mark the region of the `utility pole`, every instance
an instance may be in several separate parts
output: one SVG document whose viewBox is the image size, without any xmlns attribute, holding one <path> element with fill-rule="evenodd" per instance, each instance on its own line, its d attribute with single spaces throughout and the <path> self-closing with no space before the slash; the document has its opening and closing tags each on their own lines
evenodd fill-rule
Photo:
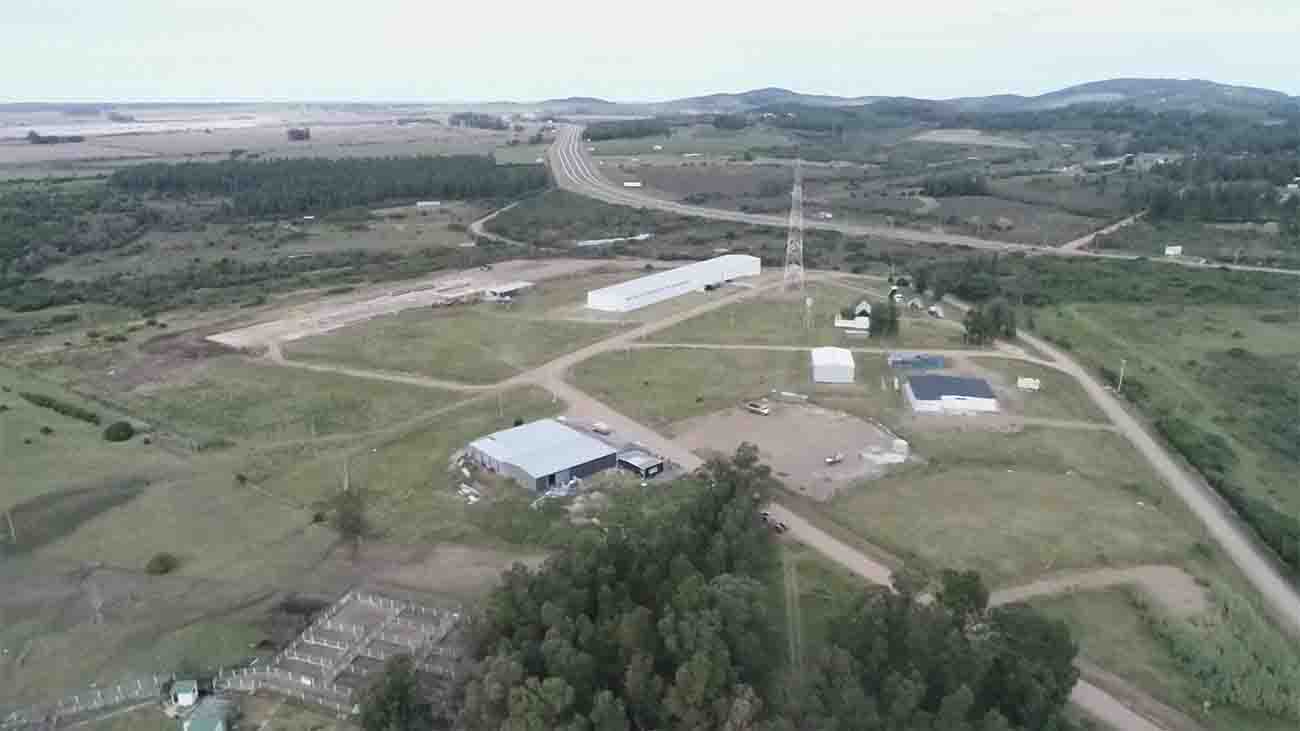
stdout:
<svg viewBox="0 0 1300 731">
<path fill-rule="evenodd" d="M 801 159 L 796 159 L 794 174 L 794 181 L 792 189 L 784 273 L 783 288 L 786 292 L 797 290 L 801 295 L 804 291 L 804 225 L 802 208 L 803 196 Z"/>
<path fill-rule="evenodd" d="M 1121 368 L 1118 380 L 1117 389 L 1117 393 L 1122 394 L 1122 390 L 1124 379 L 1126 367 L 1127 359 L 1121 359 Z"/>
</svg>

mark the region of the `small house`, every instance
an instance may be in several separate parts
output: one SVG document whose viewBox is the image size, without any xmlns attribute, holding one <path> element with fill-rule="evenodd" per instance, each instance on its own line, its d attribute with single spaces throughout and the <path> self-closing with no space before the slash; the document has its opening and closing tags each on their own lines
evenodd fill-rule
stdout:
<svg viewBox="0 0 1300 731">
<path fill-rule="evenodd" d="M 633 472 L 643 479 L 647 479 L 662 473 L 664 469 L 664 460 L 642 449 L 629 449 L 618 453 L 618 467 Z"/>
</svg>

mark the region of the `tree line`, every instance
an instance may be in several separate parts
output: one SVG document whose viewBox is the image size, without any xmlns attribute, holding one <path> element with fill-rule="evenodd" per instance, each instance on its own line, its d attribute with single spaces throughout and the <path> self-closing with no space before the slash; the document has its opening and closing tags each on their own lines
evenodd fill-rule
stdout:
<svg viewBox="0 0 1300 731">
<path fill-rule="evenodd" d="M 981 175 L 963 174 L 956 174 L 926 178 L 922 184 L 922 191 L 924 195 L 932 197 L 971 196 L 977 196 L 988 195 L 989 191 L 987 178 Z"/>
<path fill-rule="evenodd" d="M 743 444 L 733 459 L 712 459 L 668 506 L 636 512 L 585 534 L 535 572 L 519 565 L 508 572 L 476 621 L 477 663 L 465 687 L 457 727 L 469 730 L 623 731 L 661 729 L 784 731 L 805 728 L 893 731 L 1045 731 L 1067 727 L 1061 713 L 1078 675 L 1072 664 L 1078 650 L 1064 625 L 1021 606 L 989 610 L 988 591 L 976 573 L 944 572 L 931 603 L 916 601 L 926 583 L 900 574 L 897 593 L 878 587 L 841 604 L 828 622 L 828 641 L 801 673 L 782 654 L 779 617 L 769 582 L 778 580 L 776 546 L 758 512 L 762 495 L 775 486 L 770 470 L 759 463 L 755 448 Z M 366 731 L 402 731 L 429 728 L 408 668 L 396 663 L 366 695 L 361 716 Z"/>
<path fill-rule="evenodd" d="M 639 138 L 657 136 L 667 137 L 671 135 L 671 125 L 666 119 L 636 119 L 632 120 L 616 120 L 597 122 L 585 127 L 584 136 L 588 141 L 599 141 L 622 138 Z"/>
<path fill-rule="evenodd" d="M 133 240 L 159 219 L 158 214 L 131 197 L 115 193 L 99 185 L 71 187 L 41 186 L 0 191 L 0 282 L 8 275 L 25 275 L 34 273 L 69 256 L 114 248 Z"/>
<path fill-rule="evenodd" d="M 220 196 L 227 199 L 226 210 L 232 216 L 253 217 L 315 213 L 388 201 L 424 198 L 458 199 L 516 197 L 545 187 L 549 181 L 544 167 L 536 165 L 497 165 L 491 156 L 459 155 L 438 157 L 432 156 L 334 159 L 306 158 L 169 164 L 153 163 L 119 169 L 108 179 L 111 188 L 129 193 L 182 197 L 198 195 Z"/>
<path fill-rule="evenodd" d="M 1151 221 L 1167 220 L 1239 222 L 1259 221 L 1281 216 L 1286 207 L 1274 186 L 1266 182 L 1211 182 L 1196 184 L 1158 183 L 1139 191 L 1126 191 L 1126 195 L 1137 197 L 1130 202 L 1146 207 Z M 1290 218 L 1294 219 L 1294 205 Z"/>
<path fill-rule="evenodd" d="M 450 115 L 449 122 L 452 126 L 458 126 L 501 131 L 507 130 L 509 126 L 506 121 L 497 115 L 473 112 L 461 112 Z"/>
</svg>

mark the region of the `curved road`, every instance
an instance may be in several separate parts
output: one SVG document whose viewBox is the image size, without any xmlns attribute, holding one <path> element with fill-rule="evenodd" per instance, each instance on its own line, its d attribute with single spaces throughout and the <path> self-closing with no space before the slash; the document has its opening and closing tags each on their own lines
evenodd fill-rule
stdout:
<svg viewBox="0 0 1300 731">
<path fill-rule="evenodd" d="M 785 216 L 755 214 L 683 204 L 654 197 L 634 189 L 622 188 L 603 178 L 591 164 L 582 145 L 582 127 L 568 125 L 561 128 L 547 154 L 549 165 L 558 186 L 566 190 L 612 204 L 654 209 L 681 215 L 763 226 L 785 228 L 789 223 Z M 994 251 L 1074 257 L 1104 258 L 1131 261 L 1136 256 L 1092 251 L 1082 248 L 1091 238 L 1086 236 L 1063 247 L 1044 247 L 913 229 L 819 221 L 805 221 L 805 228 L 838 231 L 850 235 L 867 236 L 913 244 L 931 244 L 966 247 Z M 1192 261 L 1151 258 L 1155 261 L 1193 268 L 1222 268 L 1300 276 L 1300 270 L 1293 270 L 1242 265 L 1202 264 Z"/>
</svg>

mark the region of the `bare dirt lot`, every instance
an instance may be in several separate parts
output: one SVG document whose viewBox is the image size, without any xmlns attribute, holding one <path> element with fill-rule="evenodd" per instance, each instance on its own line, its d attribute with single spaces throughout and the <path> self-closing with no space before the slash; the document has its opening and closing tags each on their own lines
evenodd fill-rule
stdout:
<svg viewBox="0 0 1300 731">
<path fill-rule="evenodd" d="M 814 499 L 827 501 L 839 489 L 858 480 L 883 475 L 883 469 L 861 455 L 870 448 L 889 449 L 895 437 L 881 427 L 847 414 L 810 405 L 771 403 L 771 415 L 765 416 L 750 413 L 738 407 L 688 420 L 673 428 L 678 441 L 695 451 L 708 450 L 730 455 L 743 440 L 759 446 L 761 457 L 787 485 Z M 843 461 L 835 465 L 826 464 L 826 458 L 837 454 L 843 455 Z"/>
<path fill-rule="evenodd" d="M 324 333 L 377 317 L 444 302 L 451 297 L 518 279 L 541 280 L 571 274 L 600 266 L 602 262 L 594 260 L 558 260 L 536 261 L 517 260 L 499 263 L 490 271 L 478 270 L 440 273 L 436 277 L 407 284 L 387 292 L 373 290 L 294 308 L 279 319 L 212 335 L 211 340 L 237 349 L 265 347 L 273 342 L 290 341 Z"/>
</svg>

